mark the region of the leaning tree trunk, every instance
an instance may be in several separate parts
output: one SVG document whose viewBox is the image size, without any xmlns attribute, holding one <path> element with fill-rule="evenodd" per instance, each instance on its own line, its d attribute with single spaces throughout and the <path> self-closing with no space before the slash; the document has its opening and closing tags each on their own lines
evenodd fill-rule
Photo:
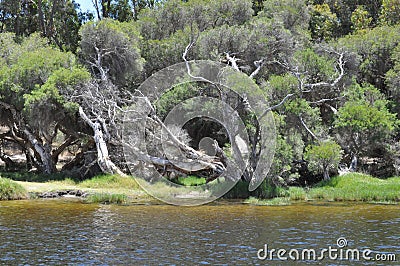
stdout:
<svg viewBox="0 0 400 266">
<path fill-rule="evenodd" d="M 44 144 L 40 143 L 34 135 L 27 129 L 25 129 L 24 132 L 34 149 L 40 157 L 41 162 L 40 166 L 43 173 L 48 174 L 55 173 L 56 169 L 51 153 L 52 149 L 51 145 L 48 143 Z"/>
<path fill-rule="evenodd" d="M 93 132 L 93 138 L 95 142 L 96 146 L 97 154 L 97 162 L 102 172 L 107 173 L 114 174 L 118 174 L 122 176 L 126 176 L 111 160 L 109 156 L 108 149 L 106 142 L 104 138 L 103 130 L 101 124 L 98 122 L 94 122 L 89 119 L 81 107 L 79 109 L 79 113 L 82 119 L 92 128 Z"/>
</svg>

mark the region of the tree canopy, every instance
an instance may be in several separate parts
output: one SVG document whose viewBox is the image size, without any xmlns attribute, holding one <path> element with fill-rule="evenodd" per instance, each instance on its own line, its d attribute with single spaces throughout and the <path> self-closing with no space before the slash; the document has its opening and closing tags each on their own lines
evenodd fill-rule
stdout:
<svg viewBox="0 0 400 266">
<path fill-rule="evenodd" d="M 26 156 L 26 168 L 48 173 L 67 171 L 82 178 L 97 171 L 111 172 L 127 170 L 128 166 L 121 156 L 122 142 L 118 114 L 124 113 L 132 104 L 132 97 L 140 98 L 140 84 L 156 72 L 166 67 L 189 60 L 210 60 L 230 66 L 233 70 L 250 78 L 260 89 L 256 90 L 237 79 L 241 94 L 227 92 L 213 85 L 201 83 L 177 86 L 146 107 L 155 109 L 149 117 L 151 126 L 146 129 L 146 136 L 154 140 L 154 147 L 158 147 L 157 138 L 163 139 L 152 131 L 163 128 L 162 120 L 174 105 L 196 96 L 208 96 L 224 101 L 241 115 L 249 137 L 251 163 L 242 178 L 246 180 L 260 160 L 266 159 L 260 153 L 260 129 L 264 126 L 257 121 L 247 100 L 259 96 L 271 105 L 263 107 L 266 113 L 275 119 L 276 131 L 276 153 L 269 176 L 275 184 L 304 184 L 327 178 L 343 164 L 353 171 L 357 160 L 357 168 L 366 171 L 369 158 L 383 158 L 385 172 L 377 173 L 382 177 L 393 175 L 398 168 L 394 163 L 400 161 L 392 151 L 399 144 L 400 92 L 400 2 L 396 0 L 323 0 L 305 1 L 283 0 L 279 1 L 221 0 L 165 0 L 159 1 L 131 0 L 93 0 L 93 12 L 83 12 L 74 0 L 46 0 L 22 1 L 0 0 L 0 146 L 11 145 Z M 210 164 L 210 169 L 195 174 L 214 180 L 216 171 L 231 154 L 228 150 L 234 146 L 222 127 L 209 119 L 195 119 L 186 125 L 183 131 L 172 131 L 167 140 L 191 156 Z M 186 174 L 175 165 L 168 171 L 171 162 L 161 153 L 155 152 L 151 162 L 162 173 Z M 218 154 L 213 160 L 198 151 L 202 137 L 214 139 Z M 0 159 L 10 164 L 11 153 L 1 148 Z M 71 157 L 61 168 L 56 165 L 61 154 L 67 154 Z M 183 139 L 173 139 L 175 133 Z"/>
</svg>

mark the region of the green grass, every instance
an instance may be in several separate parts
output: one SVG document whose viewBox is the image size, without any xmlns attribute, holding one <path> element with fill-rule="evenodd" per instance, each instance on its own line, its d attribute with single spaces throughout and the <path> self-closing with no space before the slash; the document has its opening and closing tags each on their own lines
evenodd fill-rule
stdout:
<svg viewBox="0 0 400 266">
<path fill-rule="evenodd" d="M 400 177 L 395 177 L 387 179 L 379 179 L 367 175 L 356 173 L 352 173 L 342 176 L 335 177 L 327 181 L 323 181 L 309 191 L 308 196 L 312 199 L 323 199 L 335 201 L 351 201 L 374 202 L 387 202 L 391 201 L 400 202 Z"/>
<path fill-rule="evenodd" d="M 103 175 L 96 176 L 91 179 L 85 180 L 79 183 L 77 183 L 78 186 L 84 188 L 102 188 L 106 189 L 108 188 L 115 189 L 119 188 L 135 190 L 140 190 L 139 186 L 133 177 L 124 177 L 117 175 L 105 175 L 107 174 Z"/>
<path fill-rule="evenodd" d="M 101 193 L 96 193 L 88 196 L 86 200 L 87 203 L 92 203 L 111 204 L 126 204 L 128 200 L 128 199 L 127 195 L 123 194 L 119 194 Z"/>
<path fill-rule="evenodd" d="M 189 176 L 185 177 L 179 177 L 175 180 L 175 183 L 186 186 L 197 186 L 202 185 L 206 183 L 206 179 L 205 178 L 201 178 L 196 176 Z"/>
<path fill-rule="evenodd" d="M 39 174 L 27 172 L 0 172 L 0 176 L 7 178 L 17 181 L 38 182 L 58 181 L 62 181 L 66 178 L 65 174 L 59 173 L 57 173 L 49 175 L 43 174 Z"/>
<path fill-rule="evenodd" d="M 291 187 L 288 189 L 288 193 L 290 200 L 295 200 L 293 201 L 300 200 L 306 200 L 307 198 L 307 194 L 303 188 L 299 187 Z"/>
<path fill-rule="evenodd" d="M 0 172 L 1 176 L 17 181 L 33 182 L 42 183 L 51 183 L 55 185 L 74 185 L 85 188 L 113 188 L 136 189 L 140 189 L 134 178 L 130 177 L 124 177 L 117 175 L 111 175 L 107 174 L 99 175 L 87 180 L 81 181 L 76 180 L 69 177 L 63 174 L 59 173 L 49 175 L 39 174 L 24 172 Z"/>
<path fill-rule="evenodd" d="M 290 199 L 291 198 L 285 197 L 278 197 L 270 199 L 260 199 L 253 197 L 251 197 L 247 199 L 243 202 L 245 203 L 253 205 L 264 206 L 284 206 L 289 205 L 291 204 Z"/>
<path fill-rule="evenodd" d="M 155 201 L 154 199 L 143 191 L 139 186 L 133 177 L 125 177 L 117 175 L 100 175 L 80 182 L 70 178 L 65 178 L 62 180 L 51 180 L 43 182 L 37 182 L 15 181 L 22 186 L 32 195 L 36 195 L 40 193 L 47 192 L 65 190 L 81 190 L 85 192 L 90 196 L 84 201 L 94 203 L 111 203 L 118 204 L 139 203 Z"/>
<path fill-rule="evenodd" d="M 262 196 L 257 194 L 249 195 L 247 182 L 239 182 L 224 198 L 249 198 L 245 201 L 250 204 L 263 205 L 287 205 L 292 201 L 316 200 L 333 201 L 354 201 L 383 204 L 400 204 L 400 177 L 395 177 L 387 179 L 379 179 L 363 174 L 355 173 L 351 173 L 346 175 L 331 178 L 329 181 L 324 181 L 309 189 L 305 189 L 300 187 L 280 188 L 273 188 L 266 183 L 262 188 L 265 200 L 261 200 Z M 52 177 L 25 173 L 1 173 L 1 176 L 9 178 L 0 178 L 0 200 L 13 199 L 21 199 L 28 198 L 28 192 L 38 193 L 43 192 L 66 189 L 79 189 L 93 195 L 89 197 L 88 202 L 112 203 L 123 204 L 129 199 L 135 201 L 149 201 L 154 200 L 151 196 L 147 195 L 139 186 L 134 178 L 130 177 L 123 177 L 116 175 L 100 175 L 87 180 L 78 182 L 72 179 L 56 175 Z M 204 178 L 200 178 L 192 176 L 184 178 L 178 178 L 179 183 L 188 187 L 170 187 L 160 183 L 153 184 L 153 186 L 166 195 L 184 195 L 191 192 L 194 188 L 189 186 L 198 186 L 205 182 Z M 14 182 L 9 179 L 14 179 L 19 180 L 44 180 L 41 182 L 26 182 L 22 181 Z M 229 193 L 234 196 L 228 197 Z"/>
<path fill-rule="evenodd" d="M 24 199 L 28 198 L 28 193 L 22 186 L 15 182 L 7 178 L 4 178 L 0 177 L 0 200 L 11 200 Z"/>
<path fill-rule="evenodd" d="M 377 203 L 400 202 L 400 177 L 395 177 L 387 179 L 381 179 L 372 177 L 368 175 L 357 173 L 351 173 L 346 175 L 334 177 L 327 181 L 323 181 L 319 183 L 314 187 L 310 189 L 306 192 L 303 188 L 297 187 L 290 187 L 288 190 L 289 198 L 292 200 L 317 200 L 340 201 L 355 201 Z"/>
</svg>

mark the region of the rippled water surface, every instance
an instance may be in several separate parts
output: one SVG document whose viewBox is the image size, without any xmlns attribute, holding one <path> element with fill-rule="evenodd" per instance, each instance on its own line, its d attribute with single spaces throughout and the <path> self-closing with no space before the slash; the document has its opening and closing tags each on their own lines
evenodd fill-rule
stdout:
<svg viewBox="0 0 400 266">
<path fill-rule="evenodd" d="M 392 265 L 400 265 L 400 207 L 362 204 L 310 204 L 278 207 L 259 207 L 233 203 L 221 203 L 197 207 L 179 207 L 159 205 L 116 206 L 85 204 L 76 202 L 57 200 L 40 200 L 38 201 L 22 201 L 0 202 L 0 264 L 9 265 L 67 265 L 197 265 L 201 264 L 220 265 L 283 265 L 282 261 L 261 261 L 257 259 L 257 251 L 267 243 L 270 248 L 303 249 L 308 248 L 321 249 L 330 246 L 336 247 L 336 241 L 340 236 L 347 239 L 349 248 L 370 249 L 375 252 L 397 253 L 397 262 Z M 321 265 L 355 265 L 356 261 L 324 261 Z M 376 261 L 369 265 L 379 265 Z"/>
</svg>

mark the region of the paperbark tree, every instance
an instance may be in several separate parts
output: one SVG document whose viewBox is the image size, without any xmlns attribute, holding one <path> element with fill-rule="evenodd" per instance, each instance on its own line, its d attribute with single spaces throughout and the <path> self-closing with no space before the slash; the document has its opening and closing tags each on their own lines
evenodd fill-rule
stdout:
<svg viewBox="0 0 400 266">
<path fill-rule="evenodd" d="M 31 162 L 41 171 L 48 174 L 56 171 L 56 163 L 61 152 L 74 143 L 76 136 L 68 123 L 74 120 L 69 104 L 63 96 L 63 91 L 72 90 L 79 83 L 89 78 L 89 73 L 78 65 L 73 55 L 69 53 L 64 53 L 45 44 L 45 40 L 34 35 L 19 44 L 10 40 L 7 55 L 3 55 L 7 64 L 0 70 L 0 78 L 1 82 L 0 89 L 1 94 L 0 107 L 2 114 L 0 123 L 6 126 L 8 131 L 2 135 L 4 140 L 11 141 L 18 144 L 27 157 L 27 163 Z M 54 142 L 58 134 L 64 135 L 64 141 L 57 146 Z M 6 35 L 5 39 L 14 37 Z"/>
</svg>

